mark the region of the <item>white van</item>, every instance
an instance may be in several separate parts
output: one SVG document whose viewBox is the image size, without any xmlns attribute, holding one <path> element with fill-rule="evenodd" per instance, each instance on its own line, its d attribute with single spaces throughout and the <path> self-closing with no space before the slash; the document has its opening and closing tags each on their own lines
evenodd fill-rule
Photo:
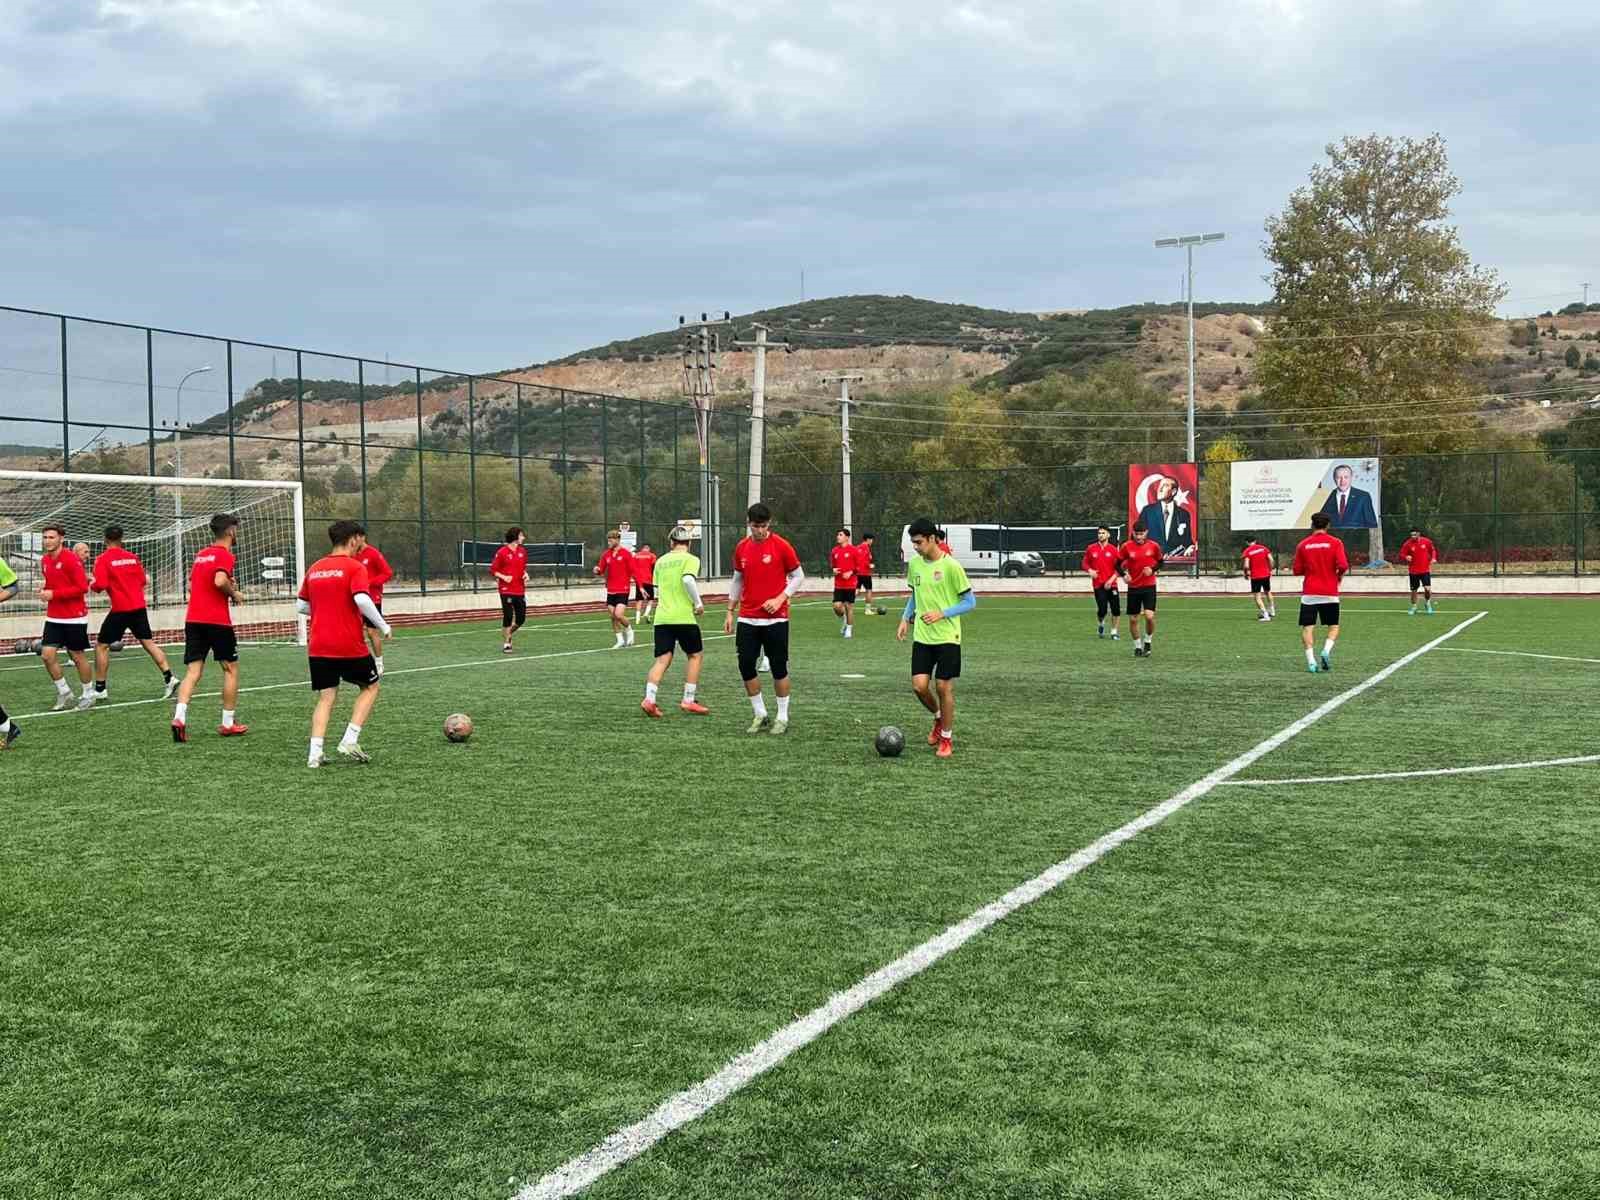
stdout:
<svg viewBox="0 0 1600 1200">
<path fill-rule="evenodd" d="M 1013 549 L 1015 542 L 1025 540 L 1018 536 L 1022 531 L 994 524 L 961 525 L 952 524 L 945 527 L 946 537 L 951 553 L 970 576 L 1002 576 L 1007 577 L 1040 576 L 1045 573 L 1045 564 L 1041 555 L 1033 550 Z M 901 548 L 903 562 L 908 562 L 914 553 L 907 525 L 902 528 Z"/>
</svg>

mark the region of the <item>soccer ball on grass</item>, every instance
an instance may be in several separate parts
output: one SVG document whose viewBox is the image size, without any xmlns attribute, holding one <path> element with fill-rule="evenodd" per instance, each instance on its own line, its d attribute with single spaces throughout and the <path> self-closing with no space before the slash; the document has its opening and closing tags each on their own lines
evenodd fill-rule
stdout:
<svg viewBox="0 0 1600 1200">
<path fill-rule="evenodd" d="M 879 755 L 883 757 L 898 757 L 905 748 L 905 738 L 903 732 L 896 726 L 884 726 L 879 729 L 875 738 L 874 745 Z"/>
<path fill-rule="evenodd" d="M 471 718 L 465 713 L 454 713 L 446 718 L 443 727 L 444 734 L 447 740 L 453 743 L 465 743 L 470 737 L 473 730 L 473 724 Z"/>
</svg>

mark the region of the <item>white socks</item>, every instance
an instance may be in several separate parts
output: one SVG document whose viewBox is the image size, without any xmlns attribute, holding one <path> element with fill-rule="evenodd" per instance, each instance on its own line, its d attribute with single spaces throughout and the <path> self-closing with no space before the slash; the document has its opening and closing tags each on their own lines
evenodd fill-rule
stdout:
<svg viewBox="0 0 1600 1200">
<path fill-rule="evenodd" d="M 658 686 L 655 682 L 647 682 L 645 692 L 645 698 L 647 702 L 653 703 L 657 700 Z M 686 697 L 691 689 L 686 687 Z"/>
<path fill-rule="evenodd" d="M 54 681 L 56 689 L 61 696 L 71 696 L 70 687 L 65 678 L 61 678 Z"/>
<path fill-rule="evenodd" d="M 178 723 L 186 723 L 188 703 L 178 703 L 175 707 L 174 716 L 174 720 Z"/>
<path fill-rule="evenodd" d="M 381 655 L 374 658 L 375 666 L 380 676 L 383 672 L 384 668 L 384 659 Z"/>
<path fill-rule="evenodd" d="M 310 745 L 308 757 L 308 762 L 313 762 L 320 758 L 323 752 L 324 744 L 324 738 L 320 737 L 312 737 L 310 740 Z"/>
<path fill-rule="evenodd" d="M 1331 638 L 1327 638 L 1324 643 L 1322 654 L 1325 656 L 1331 655 L 1335 647 L 1335 639 Z"/>
<path fill-rule="evenodd" d="M 1306 659 L 1309 665 L 1315 666 L 1316 662 L 1314 650 L 1308 646 L 1305 650 Z"/>
<path fill-rule="evenodd" d="M 352 722 L 347 724 L 346 730 L 341 741 L 341 746 L 350 747 L 357 746 L 362 727 Z"/>
<path fill-rule="evenodd" d="M 781 721 L 787 721 L 789 713 L 790 696 L 781 696 L 777 697 L 778 710 L 777 719 Z"/>
<path fill-rule="evenodd" d="M 221 722 L 223 726 L 232 726 L 235 722 L 235 714 L 234 710 L 223 710 Z"/>
<path fill-rule="evenodd" d="M 758 718 L 766 718 L 768 714 L 763 695 L 759 692 L 750 698 L 754 715 Z"/>
<path fill-rule="evenodd" d="M 696 683 L 686 683 L 684 687 L 683 698 L 684 702 L 694 702 L 697 696 L 698 686 Z"/>
</svg>

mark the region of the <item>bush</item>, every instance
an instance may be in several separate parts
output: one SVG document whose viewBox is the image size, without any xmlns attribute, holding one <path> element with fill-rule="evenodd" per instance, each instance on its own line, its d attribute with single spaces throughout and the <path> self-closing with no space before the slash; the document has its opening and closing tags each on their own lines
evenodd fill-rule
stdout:
<svg viewBox="0 0 1600 1200">
<path fill-rule="evenodd" d="M 1600 371 L 1600 358 L 1597 358 L 1592 352 L 1585 356 L 1582 365 L 1583 372 L 1593 372 Z"/>
<path fill-rule="evenodd" d="M 1510 338 L 1511 344 L 1515 346 L 1532 346 L 1537 340 L 1539 333 L 1537 325 L 1531 322 L 1515 325 L 1511 331 Z"/>
<path fill-rule="evenodd" d="M 1567 348 L 1564 357 L 1565 365 L 1569 368 L 1574 369 L 1578 368 L 1582 359 L 1579 349 L 1576 345 L 1572 345 Z"/>
<path fill-rule="evenodd" d="M 360 492 L 360 479 L 358 473 L 349 464 L 342 464 L 335 471 L 332 477 L 331 484 L 334 493 L 345 494 Z"/>
</svg>

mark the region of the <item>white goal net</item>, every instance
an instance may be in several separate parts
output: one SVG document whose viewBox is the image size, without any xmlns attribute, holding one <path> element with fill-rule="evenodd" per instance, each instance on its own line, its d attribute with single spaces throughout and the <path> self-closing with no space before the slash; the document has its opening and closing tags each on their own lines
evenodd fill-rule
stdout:
<svg viewBox="0 0 1600 1200">
<path fill-rule="evenodd" d="M 0 651 L 15 649 L 16 642 L 40 636 L 45 604 L 38 598 L 43 527 L 52 524 L 64 526 L 66 546 L 88 545 L 86 572 L 91 574 L 95 558 L 106 548 L 105 533 L 110 526 L 121 527 L 124 547 L 139 557 L 148 576 L 146 595 L 152 627 L 159 642 L 181 641 L 191 568 L 196 554 L 213 540 L 209 523 L 216 513 L 237 516 L 236 579 L 246 599 L 233 607 L 233 620 L 242 641 L 304 641 L 303 619 L 296 613 L 294 601 L 305 566 L 302 495 L 299 483 L 70 474 L 0 470 L 0 553 L 19 578 L 17 596 L 0 607 Z M 91 636 L 109 604 L 105 593 L 91 593 L 89 600 Z"/>
</svg>

